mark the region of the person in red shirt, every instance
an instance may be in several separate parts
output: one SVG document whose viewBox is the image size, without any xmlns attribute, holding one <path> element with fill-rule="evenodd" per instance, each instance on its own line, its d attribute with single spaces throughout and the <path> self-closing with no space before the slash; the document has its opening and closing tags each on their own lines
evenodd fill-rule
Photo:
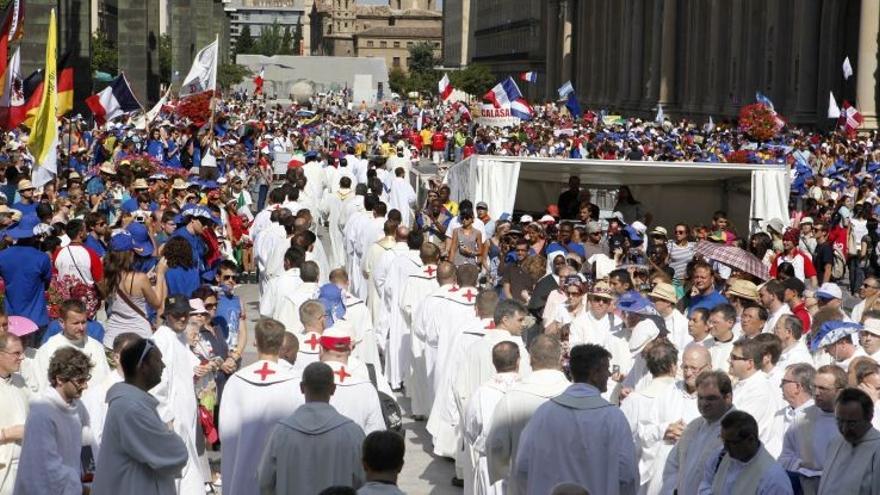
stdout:
<svg viewBox="0 0 880 495">
<path fill-rule="evenodd" d="M 773 278 L 777 278 L 779 265 L 786 262 L 790 263 L 794 269 L 796 278 L 800 279 L 804 284 L 808 279 L 813 287 L 817 287 L 817 273 L 810 256 L 798 249 L 800 232 L 796 229 L 788 229 L 783 236 L 783 245 L 784 251 L 776 255 L 771 262 L 770 275 Z"/>
<path fill-rule="evenodd" d="M 469 137 L 466 139 L 466 143 L 463 149 L 463 158 L 467 158 L 475 154 L 476 150 L 474 145 L 473 138 Z"/>
<path fill-rule="evenodd" d="M 447 140 L 445 135 L 440 128 L 436 128 L 431 138 L 432 160 L 438 166 L 443 160 L 446 150 Z"/>
<path fill-rule="evenodd" d="M 784 291 L 784 301 L 789 307 L 792 312 L 801 322 L 805 330 L 811 328 L 812 319 L 805 305 L 803 298 L 805 287 L 804 283 L 800 280 L 796 278 L 790 278 L 783 281 Z"/>
</svg>

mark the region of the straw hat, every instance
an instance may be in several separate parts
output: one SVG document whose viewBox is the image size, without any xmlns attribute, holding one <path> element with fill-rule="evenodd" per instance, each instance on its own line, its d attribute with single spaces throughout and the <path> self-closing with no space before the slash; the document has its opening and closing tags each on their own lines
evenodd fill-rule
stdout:
<svg viewBox="0 0 880 495">
<path fill-rule="evenodd" d="M 116 168 L 112 163 L 108 161 L 101 164 L 99 171 L 106 174 L 111 175 L 116 175 Z"/>
<path fill-rule="evenodd" d="M 599 281 L 594 284 L 592 289 L 589 293 L 589 297 L 595 297 L 613 300 L 614 298 L 610 285 L 604 281 Z"/>
<path fill-rule="evenodd" d="M 133 183 L 132 187 L 136 190 L 144 190 L 149 189 L 149 187 L 145 179 L 141 178 L 137 178 Z"/>
<path fill-rule="evenodd" d="M 736 278 L 729 285 L 727 292 L 729 294 L 744 299 L 759 302 L 758 288 L 755 284 L 749 281 Z"/>
<path fill-rule="evenodd" d="M 19 192 L 27 190 L 31 190 L 35 188 L 31 181 L 27 179 L 23 179 L 18 182 L 17 188 Z"/>
<path fill-rule="evenodd" d="M 172 189 L 177 190 L 184 190 L 188 188 L 189 184 L 181 178 L 177 177 L 176 179 L 175 177 L 172 187 Z"/>
<path fill-rule="evenodd" d="M 659 299 L 674 304 L 678 303 L 678 300 L 674 286 L 668 283 L 662 282 L 656 284 L 652 291 L 647 295 L 651 299 Z"/>
</svg>

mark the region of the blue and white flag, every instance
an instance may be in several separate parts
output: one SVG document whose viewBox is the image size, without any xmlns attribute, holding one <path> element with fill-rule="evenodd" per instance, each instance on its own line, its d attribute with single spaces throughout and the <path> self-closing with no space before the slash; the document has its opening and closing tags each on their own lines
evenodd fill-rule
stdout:
<svg viewBox="0 0 880 495">
<path fill-rule="evenodd" d="M 565 83 L 558 89 L 559 97 L 561 99 L 565 99 L 569 94 L 575 92 L 571 81 L 570 80 Z"/>
<path fill-rule="evenodd" d="M 571 114 L 575 119 L 581 118 L 583 113 L 577 97 L 574 92 L 570 92 L 567 99 L 566 104 L 567 108 Z"/>
<path fill-rule="evenodd" d="M 756 92 L 756 101 L 764 105 L 769 108 L 773 112 L 775 112 L 775 108 L 771 100 L 760 92 Z"/>
<path fill-rule="evenodd" d="M 655 123 L 659 124 L 663 123 L 665 119 L 665 115 L 663 111 L 662 106 L 659 102 L 657 108 L 657 112 L 655 118 Z"/>
<path fill-rule="evenodd" d="M 522 98 L 520 98 L 510 102 L 510 111 L 511 115 L 525 121 L 531 120 L 532 116 L 534 112 L 526 100 Z"/>
</svg>

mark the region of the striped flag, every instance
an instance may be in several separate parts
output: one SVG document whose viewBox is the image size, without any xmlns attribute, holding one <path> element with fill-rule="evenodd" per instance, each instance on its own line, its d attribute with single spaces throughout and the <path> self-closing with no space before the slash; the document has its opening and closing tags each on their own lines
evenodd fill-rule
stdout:
<svg viewBox="0 0 880 495">
<path fill-rule="evenodd" d="M 510 102 L 510 111 L 511 115 L 525 121 L 531 120 L 533 114 L 533 110 L 527 101 L 523 98 L 519 98 L 515 100 Z"/>
<path fill-rule="evenodd" d="M 864 119 L 858 110 L 847 101 L 843 102 L 841 115 L 839 120 L 840 124 L 848 134 L 852 134 L 863 124 Z"/>
<path fill-rule="evenodd" d="M 92 112 L 97 122 L 102 125 L 106 122 L 122 115 L 141 109 L 141 105 L 136 98 L 124 74 L 120 74 L 103 90 L 97 94 L 88 97 L 85 101 L 87 105 Z"/>
<path fill-rule="evenodd" d="M 575 92 L 571 81 L 569 80 L 561 86 L 558 90 L 559 98 L 564 100 L 569 94 Z"/>
<path fill-rule="evenodd" d="M 533 71 L 527 71 L 529 72 L 524 72 L 520 73 L 520 79 L 527 82 L 532 83 L 536 83 L 537 81 L 537 73 Z"/>
<path fill-rule="evenodd" d="M 442 101 L 447 100 L 452 93 L 453 89 L 447 74 L 444 73 L 443 77 L 441 79 L 438 83 L 438 92 Z"/>
<path fill-rule="evenodd" d="M 255 86 L 254 95 L 263 95 L 264 71 L 264 67 L 261 67 L 260 71 L 255 77 L 253 81 Z"/>
</svg>

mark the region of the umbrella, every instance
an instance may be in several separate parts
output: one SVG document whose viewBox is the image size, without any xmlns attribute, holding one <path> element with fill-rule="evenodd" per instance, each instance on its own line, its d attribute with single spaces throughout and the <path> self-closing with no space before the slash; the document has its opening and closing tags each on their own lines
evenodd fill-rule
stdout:
<svg viewBox="0 0 880 495">
<path fill-rule="evenodd" d="M 706 258 L 725 264 L 733 268 L 760 278 L 762 280 L 769 280 L 769 275 L 768 270 L 761 260 L 754 255 L 744 250 L 737 247 L 705 241 L 700 241 L 697 245 L 695 251 Z"/>
</svg>

